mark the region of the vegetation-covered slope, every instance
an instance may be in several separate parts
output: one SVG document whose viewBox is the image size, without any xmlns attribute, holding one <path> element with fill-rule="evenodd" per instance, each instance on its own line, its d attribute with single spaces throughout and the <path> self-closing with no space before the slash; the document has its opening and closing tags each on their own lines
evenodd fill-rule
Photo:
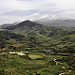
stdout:
<svg viewBox="0 0 75 75">
<path fill-rule="evenodd" d="M 25 21 L 23 22 L 22 22 L 17 25 L 13 26 L 9 26 L 5 28 L 3 29 L 5 30 L 0 30 L 0 75 L 32 75 L 61 75 L 59 74 L 68 75 L 74 75 L 75 73 L 75 41 L 75 31 L 66 31 L 61 28 L 49 27 L 44 26 L 30 21 Z"/>
<path fill-rule="evenodd" d="M 16 33 L 14 33 L 10 34 L 11 38 L 13 38 L 17 37 L 17 39 L 21 39 L 20 35 L 19 37 L 20 33 L 22 37 L 23 34 L 24 37 L 21 42 L 23 42 L 23 45 L 19 48 L 23 47 L 24 49 L 35 50 L 45 50 L 43 49 L 49 50 L 47 49 L 52 50 L 58 52 L 58 51 L 62 52 L 66 52 L 64 50 L 68 51 L 66 50 L 70 51 L 70 48 L 72 48 L 71 52 L 72 51 L 73 53 L 75 50 L 74 51 L 75 47 L 74 48 L 75 42 L 74 44 L 75 38 L 74 40 L 75 36 L 75 31 L 68 31 L 61 29 L 63 28 L 48 27 L 35 23 L 27 20 L 27 21 L 22 22 L 17 25 L 13 26 L 14 25 L 10 26 L 9 26 L 6 28 L 4 29 L 7 29 L 6 34 L 5 32 L 6 35 L 3 34 L 3 36 L 7 36 L 5 38 L 9 39 L 7 38 L 9 38 L 9 34 L 8 30 L 14 30 L 12 31 Z M 19 34 L 14 34 L 17 33 Z M 2 35 L 2 33 L 0 34 Z"/>
</svg>

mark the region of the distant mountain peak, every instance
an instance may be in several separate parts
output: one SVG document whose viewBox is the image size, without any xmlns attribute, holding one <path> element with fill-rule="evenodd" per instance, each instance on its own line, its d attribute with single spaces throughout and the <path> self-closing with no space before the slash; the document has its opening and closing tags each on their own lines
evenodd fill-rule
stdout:
<svg viewBox="0 0 75 75">
<path fill-rule="evenodd" d="M 3 29 L 14 30 L 16 31 L 14 32 L 18 32 L 19 30 L 19 33 L 27 31 L 29 32 L 31 30 L 38 30 L 44 27 L 43 25 L 33 22 L 29 20 L 25 20 L 27 21 L 20 22 L 20 23 L 16 25 L 8 26 L 5 28 Z"/>
<path fill-rule="evenodd" d="M 41 15 L 41 13 L 40 12 L 36 12 L 31 15 L 36 16 Z"/>
<path fill-rule="evenodd" d="M 17 25 L 30 25 L 35 23 L 29 20 L 26 20 L 21 22 Z"/>
<path fill-rule="evenodd" d="M 33 21 L 44 19 L 54 20 L 61 19 L 65 19 L 61 16 L 59 16 L 55 14 L 43 14 L 39 12 L 36 12 L 32 14 L 28 16 L 27 16 L 25 20 L 27 19 Z M 24 21 L 23 19 L 22 21 Z"/>
</svg>

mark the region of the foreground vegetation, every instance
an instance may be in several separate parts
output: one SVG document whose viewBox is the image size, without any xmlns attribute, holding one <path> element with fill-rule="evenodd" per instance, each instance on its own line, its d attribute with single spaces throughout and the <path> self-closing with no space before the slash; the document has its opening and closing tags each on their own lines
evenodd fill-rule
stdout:
<svg viewBox="0 0 75 75">
<path fill-rule="evenodd" d="M 4 53 L 1 53 L 0 56 L 0 75 L 51 75 L 49 74 L 56 75 L 61 75 L 59 74 L 63 73 L 63 75 L 74 75 L 75 73 L 75 53 L 74 55 L 74 56 L 73 56 L 69 54 L 69 56 L 65 56 L 62 54 L 64 56 L 58 55 L 49 54 L 47 55 L 43 53 L 39 53 L 37 51 L 37 53 L 29 52 L 27 53 L 29 54 L 21 55 L 15 54 L 11 54 L 7 52 Z M 36 55 L 34 59 L 31 55 L 30 57 L 31 54 Z M 41 58 L 37 57 L 38 53 L 39 54 L 39 56 L 43 56 Z"/>
</svg>

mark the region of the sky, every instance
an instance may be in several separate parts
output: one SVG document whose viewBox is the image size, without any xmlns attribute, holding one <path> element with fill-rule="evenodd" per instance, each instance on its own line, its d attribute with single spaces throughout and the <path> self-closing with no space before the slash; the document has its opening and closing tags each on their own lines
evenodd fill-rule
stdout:
<svg viewBox="0 0 75 75">
<path fill-rule="evenodd" d="M 75 19 L 75 0 L 0 0 L 0 24 L 9 23 L 17 22 L 22 20 L 23 19 L 24 19 L 28 16 L 34 14 L 32 13 L 40 12 L 42 14 L 54 14 L 68 18 Z"/>
</svg>

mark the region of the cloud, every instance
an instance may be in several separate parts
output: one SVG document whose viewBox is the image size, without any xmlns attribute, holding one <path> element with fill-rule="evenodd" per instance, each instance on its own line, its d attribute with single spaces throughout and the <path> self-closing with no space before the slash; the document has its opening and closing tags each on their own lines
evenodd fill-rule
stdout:
<svg viewBox="0 0 75 75">
<path fill-rule="evenodd" d="M 45 10 L 43 9 L 47 10 L 45 9 L 50 10 L 51 9 L 55 11 L 58 11 L 71 9 L 75 9 L 75 0 L 0 0 L 0 11 L 3 12 L 12 11 L 16 11 L 29 10 L 36 10 L 34 9 L 39 10 Z"/>
<path fill-rule="evenodd" d="M 25 16 L 33 14 L 35 12 L 37 12 L 37 10 L 20 10 L 22 11 L 18 10 L 20 11 L 13 11 L 2 13 L 0 14 L 3 15 L 7 15 L 12 16 L 10 15 L 15 16 Z"/>
<path fill-rule="evenodd" d="M 21 0 L 21 2 L 16 0 L 1 0 L 0 3 L 0 10 L 5 12 L 6 11 L 11 11 L 24 10 L 29 10 L 34 9 L 32 4 L 31 3 L 26 1 L 22 2 Z"/>
<path fill-rule="evenodd" d="M 0 19 L 4 19 L 3 16 L 8 17 L 11 19 L 14 19 L 15 17 L 15 20 L 19 18 L 16 18 L 16 16 L 22 18 L 24 16 L 32 14 L 36 12 L 40 12 L 44 14 L 45 13 L 51 14 L 55 14 L 65 17 L 74 18 L 75 14 L 75 10 L 74 12 L 75 8 L 75 0 L 0 0 Z M 7 17 L 6 19 L 8 19 Z M 6 21 L 5 19 L 4 21 Z"/>
<path fill-rule="evenodd" d="M 4 15 L 0 15 L 0 25 L 5 24 L 17 22 L 21 22 L 23 18 L 24 20 L 26 18 L 26 16 L 14 16 Z"/>
<path fill-rule="evenodd" d="M 60 11 L 59 10 L 58 15 L 60 15 L 64 16 L 68 18 L 75 19 L 75 9 L 71 9 L 73 10 L 66 10 Z"/>
</svg>

